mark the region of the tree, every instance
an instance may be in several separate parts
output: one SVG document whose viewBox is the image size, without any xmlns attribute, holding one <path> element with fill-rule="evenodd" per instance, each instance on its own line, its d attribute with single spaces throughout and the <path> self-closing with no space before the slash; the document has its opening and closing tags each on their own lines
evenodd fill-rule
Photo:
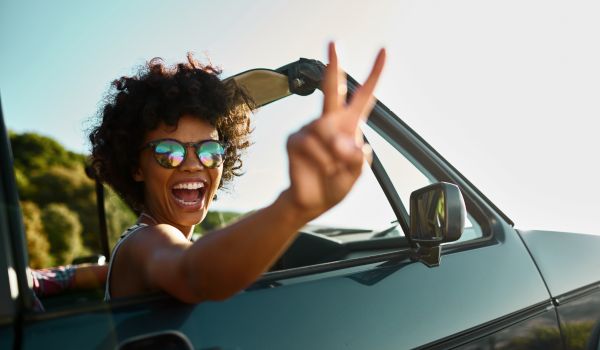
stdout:
<svg viewBox="0 0 600 350">
<path fill-rule="evenodd" d="M 90 249 L 94 251 L 99 251 L 99 225 L 97 215 L 94 182 L 86 176 L 82 165 L 80 164 L 70 169 L 59 166 L 53 166 L 47 169 L 41 169 L 29 178 L 30 186 L 29 195 L 26 199 L 36 202 L 41 208 L 51 203 L 62 203 L 68 207 L 73 212 L 77 213 L 80 223 L 83 229 L 83 244 Z"/>
<path fill-rule="evenodd" d="M 100 252 L 99 224 L 98 220 L 94 181 L 88 178 L 84 170 L 86 160 L 85 156 L 66 150 L 62 145 L 51 138 L 33 133 L 24 133 L 20 134 L 9 131 L 9 135 L 12 145 L 17 185 L 21 199 L 35 204 L 39 210 L 53 203 L 62 203 L 72 214 L 76 214 L 82 230 L 81 237 L 82 243 L 86 251 L 95 253 Z M 114 244 L 122 232 L 130 225 L 135 222 L 135 216 L 126 204 L 110 189 L 106 188 L 106 210 L 109 241 Z M 57 261 L 65 260 L 57 257 Z"/>
<path fill-rule="evenodd" d="M 105 187 L 105 208 L 107 215 L 107 226 L 110 246 L 114 246 L 124 231 L 136 221 L 136 216 L 132 210 L 127 205 L 116 193 L 106 186 Z"/>
<path fill-rule="evenodd" d="M 70 168 L 85 161 L 85 156 L 67 150 L 55 140 L 49 137 L 34 133 L 23 133 L 19 134 L 10 132 L 10 136 L 11 146 L 13 153 L 15 167 L 19 169 L 34 173 L 41 170 L 57 165 L 68 168 Z"/>
<path fill-rule="evenodd" d="M 73 259 L 84 252 L 81 236 L 82 230 L 82 226 L 79 221 L 77 214 L 70 210 L 65 204 L 59 203 L 53 203 L 46 206 L 42 211 L 42 215 L 43 225 L 48 237 L 50 244 L 50 251 L 56 259 L 56 263 L 61 264 L 67 264 L 71 263 Z"/>
<path fill-rule="evenodd" d="M 33 268 L 40 268 L 52 266 L 54 262 L 52 257 L 50 254 L 50 244 L 48 240 L 42 223 L 41 212 L 39 208 L 35 203 L 27 201 L 23 201 L 20 203 L 23 214 L 23 219 L 29 255 L 29 265 Z"/>
<path fill-rule="evenodd" d="M 20 197 L 23 199 L 30 197 L 29 190 L 30 192 L 31 186 L 28 176 L 19 168 L 14 168 L 16 184 L 20 194 Z"/>
</svg>

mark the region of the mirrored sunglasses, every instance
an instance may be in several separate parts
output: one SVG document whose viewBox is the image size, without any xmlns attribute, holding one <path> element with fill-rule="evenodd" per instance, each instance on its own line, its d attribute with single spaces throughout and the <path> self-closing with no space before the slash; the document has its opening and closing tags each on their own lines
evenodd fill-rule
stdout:
<svg viewBox="0 0 600 350">
<path fill-rule="evenodd" d="M 225 155 L 226 146 L 220 141 L 211 139 L 195 142 L 183 143 L 177 140 L 171 139 L 162 139 L 148 142 L 143 148 L 150 147 L 153 151 L 154 157 L 158 164 L 166 168 L 170 169 L 179 167 L 184 161 L 186 157 L 188 148 L 193 147 L 194 151 L 202 165 L 207 168 L 217 168 L 223 163 Z"/>
</svg>

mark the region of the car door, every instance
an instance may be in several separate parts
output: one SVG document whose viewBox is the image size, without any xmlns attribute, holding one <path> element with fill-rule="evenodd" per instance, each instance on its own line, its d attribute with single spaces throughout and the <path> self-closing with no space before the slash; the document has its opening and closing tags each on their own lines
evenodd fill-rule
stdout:
<svg viewBox="0 0 600 350">
<path fill-rule="evenodd" d="M 98 301 L 75 302 L 40 313 L 25 311 L 20 335 L 22 349 L 35 349 L 51 344 L 66 349 L 94 348 L 164 348 L 167 343 L 174 348 L 219 349 L 305 349 L 310 348 L 337 349 L 478 348 L 510 348 L 517 344 L 538 344 L 541 340 L 535 337 L 541 332 L 549 333 L 554 348 L 561 348 L 561 338 L 554 309 L 545 285 L 525 246 L 505 216 L 422 139 L 379 101 L 364 132 L 375 152 L 373 164 L 366 172 L 377 186 L 369 191 L 381 193 L 382 202 L 363 203 L 363 210 L 384 205 L 395 215 L 398 225 L 390 231 L 383 230 L 370 235 L 383 234 L 375 239 L 346 242 L 313 234 L 318 231 L 303 232 L 280 261 L 282 268 L 267 273 L 251 287 L 228 300 L 187 305 L 161 294 L 135 297 L 104 304 Z M 464 196 L 470 225 L 462 239 L 444 246 L 440 266 L 429 267 L 414 259 L 414 253 L 406 240 L 408 217 L 406 195 L 416 188 L 402 177 L 409 172 L 420 174 L 428 182 L 446 181 L 458 184 Z M 333 247 L 336 253 L 312 261 L 307 257 L 312 252 Z M 365 219 L 360 212 L 343 220 Z M 355 83 L 349 78 L 351 91 Z"/>
<path fill-rule="evenodd" d="M 564 336 L 566 349 L 598 349 L 600 345 L 600 278 L 598 274 L 600 263 L 598 252 L 600 248 L 600 239 L 599 235 L 532 230 L 528 231 L 519 231 L 543 275 L 558 312 L 561 328 Z"/>
</svg>

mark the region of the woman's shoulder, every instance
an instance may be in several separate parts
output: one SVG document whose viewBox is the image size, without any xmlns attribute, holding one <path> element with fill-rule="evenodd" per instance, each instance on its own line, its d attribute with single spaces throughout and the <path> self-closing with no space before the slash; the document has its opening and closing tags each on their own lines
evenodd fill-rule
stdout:
<svg viewBox="0 0 600 350">
<path fill-rule="evenodd" d="M 122 237 L 129 242 L 123 242 L 124 245 L 131 246 L 135 246 L 137 249 L 145 247 L 153 249 L 156 244 L 160 247 L 167 243 L 176 243 L 189 242 L 182 232 L 174 226 L 167 224 L 156 224 L 152 225 L 142 224 L 136 224 L 126 231 Z"/>
</svg>

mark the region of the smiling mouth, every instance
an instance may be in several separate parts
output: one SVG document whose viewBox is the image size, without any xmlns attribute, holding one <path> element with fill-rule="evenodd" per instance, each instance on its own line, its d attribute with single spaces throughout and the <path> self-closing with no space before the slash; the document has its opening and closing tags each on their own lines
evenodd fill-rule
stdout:
<svg viewBox="0 0 600 350">
<path fill-rule="evenodd" d="M 185 207 L 189 207 L 202 206 L 205 192 L 206 192 L 206 185 L 202 182 L 187 182 L 185 183 L 180 183 L 172 187 L 171 191 L 176 202 L 181 205 Z"/>
</svg>

